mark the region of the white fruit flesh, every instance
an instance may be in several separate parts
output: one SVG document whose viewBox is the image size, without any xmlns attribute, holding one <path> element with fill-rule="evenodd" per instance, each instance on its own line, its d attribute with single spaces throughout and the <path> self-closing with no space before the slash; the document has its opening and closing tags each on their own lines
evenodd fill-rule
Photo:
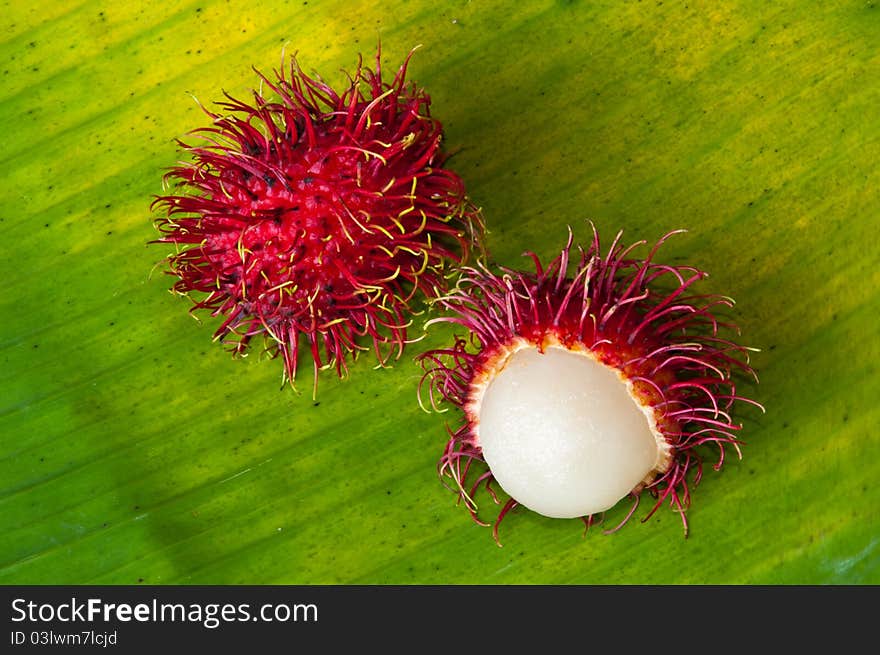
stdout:
<svg viewBox="0 0 880 655">
<path fill-rule="evenodd" d="M 569 350 L 561 345 L 549 345 L 542 354 L 534 344 L 523 342 L 506 353 L 494 371 L 489 370 L 471 398 L 470 410 L 484 458 L 500 486 L 521 504 L 543 515 L 556 518 L 574 518 L 605 511 L 668 465 L 669 447 L 657 428 L 652 409 L 639 401 L 620 372 L 599 362 L 587 351 Z"/>
</svg>

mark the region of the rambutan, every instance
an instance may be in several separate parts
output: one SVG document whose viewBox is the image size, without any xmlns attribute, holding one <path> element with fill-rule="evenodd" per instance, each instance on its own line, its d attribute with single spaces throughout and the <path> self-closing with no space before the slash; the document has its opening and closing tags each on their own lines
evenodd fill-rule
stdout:
<svg viewBox="0 0 880 655">
<path fill-rule="evenodd" d="M 269 355 L 283 357 L 285 377 L 293 384 L 302 346 L 312 355 L 316 384 L 319 368 L 334 368 L 341 377 L 359 351 L 373 349 L 381 366 L 403 351 L 416 298 L 433 297 L 446 291 L 448 263 L 463 263 L 481 242 L 483 226 L 479 211 L 467 198 L 461 178 L 443 166 L 442 124 L 431 116 L 429 95 L 405 79 L 409 55 L 390 83 L 383 81 L 378 53 L 374 70 L 365 69 L 360 61 L 346 88 L 338 93 L 320 78 L 305 75 L 294 58 L 271 79 L 257 72 L 262 84 L 248 103 L 226 94 L 218 113 L 203 108 L 213 124 L 191 133 L 202 142 L 196 146 L 177 141 L 191 160 L 171 169 L 165 179 L 175 193 L 158 197 L 152 205 L 165 213 L 154 221 L 162 236 L 156 242 L 179 246 L 168 258 L 170 274 L 178 277 L 171 290 L 190 297 L 197 309 L 226 317 L 214 335 L 236 354 L 246 354 L 253 338 L 262 335 Z"/>
<path fill-rule="evenodd" d="M 572 238 L 546 269 L 534 253 L 525 253 L 534 261 L 534 274 L 505 268 L 465 267 L 456 288 L 435 302 L 449 313 L 428 323 L 448 322 L 467 328 L 469 337 L 457 336 L 453 347 L 433 350 L 418 356 L 425 371 L 420 392 L 436 410 L 445 400 L 463 411 L 462 423 L 452 429 L 438 467 L 441 475 L 454 480 L 454 489 L 480 524 L 474 496 L 482 485 L 499 505 L 493 480 L 509 495 L 493 525 L 496 542 L 500 522 L 518 503 L 550 517 L 582 519 L 587 528 L 624 497 L 632 497 L 633 505 L 618 529 L 632 516 L 645 489 L 657 499 L 646 520 L 666 501 L 679 512 L 687 535 L 686 511 L 691 499 L 689 488 L 702 477 L 702 447 L 714 445 L 719 450 L 715 470 L 721 468 L 728 447 L 741 456 L 737 433 L 742 427 L 730 416 L 735 403 L 758 404 L 737 394 L 734 373 L 753 375 L 747 348 L 722 335 L 738 328 L 716 317 L 717 309 L 733 306 L 731 298 L 693 293 L 691 288 L 707 274 L 693 267 L 654 263 L 655 252 L 674 232 L 665 235 L 642 260 L 632 256 L 643 241 L 624 248 L 619 233 L 605 256 L 601 255 L 598 232 L 593 228 L 593 240 L 571 269 Z"/>
</svg>

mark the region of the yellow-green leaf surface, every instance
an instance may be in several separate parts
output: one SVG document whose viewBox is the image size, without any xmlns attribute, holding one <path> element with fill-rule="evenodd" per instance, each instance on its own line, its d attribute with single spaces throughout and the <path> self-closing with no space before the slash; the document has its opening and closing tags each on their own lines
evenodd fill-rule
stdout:
<svg viewBox="0 0 880 655">
<path fill-rule="evenodd" d="M 2 159 L 0 342 L 0 583 L 880 583 L 880 455 L 877 315 L 880 205 L 880 10 L 873 2 L 401 2 L 110 2 L 4 3 L 0 36 Z M 267 72 L 280 63 L 283 49 L 336 84 L 362 53 L 371 58 L 381 37 L 385 67 L 393 70 L 416 44 L 410 76 L 428 89 L 459 171 L 491 228 L 488 245 L 496 261 L 517 266 L 526 247 L 550 258 L 563 244 L 570 224 L 579 240 L 589 239 L 591 218 L 607 241 L 621 228 L 632 242 L 687 227 L 660 251 L 665 261 L 693 264 L 711 272 L 703 291 L 732 295 L 745 343 L 762 349 L 753 359 L 762 381 L 743 388 L 767 407 L 767 414 L 744 408 L 744 459 L 707 472 L 694 494 L 687 540 L 677 514 L 665 508 L 644 524 L 635 519 L 613 537 L 517 509 L 501 526 L 502 549 L 440 483 L 434 466 L 446 440 L 445 415 L 424 413 L 416 402 L 418 351 L 448 342 L 451 331 L 436 329 L 389 369 L 375 370 L 367 358 L 357 361 L 348 380 L 322 377 L 316 402 L 304 369 L 301 395 L 280 387 L 281 363 L 257 356 L 235 361 L 210 339 L 217 320 L 193 321 L 187 300 L 170 295 L 161 263 L 169 248 L 145 243 L 155 237 L 149 205 L 178 154 L 173 140 L 206 120 L 191 96 L 208 105 L 226 91 L 241 97 L 257 83 L 251 65 Z M 625 503 L 609 512 L 605 525 L 615 525 L 626 513 Z M 488 498 L 480 498 L 487 519 L 495 512 Z"/>
</svg>

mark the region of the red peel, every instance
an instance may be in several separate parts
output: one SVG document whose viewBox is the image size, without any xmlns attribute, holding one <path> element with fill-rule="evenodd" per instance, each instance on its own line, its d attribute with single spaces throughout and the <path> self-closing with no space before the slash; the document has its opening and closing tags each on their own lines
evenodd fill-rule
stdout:
<svg viewBox="0 0 880 655">
<path fill-rule="evenodd" d="M 319 368 L 332 367 L 341 377 L 347 370 L 347 360 L 372 347 L 381 366 L 403 351 L 415 297 L 433 297 L 447 290 L 447 265 L 466 261 L 474 247 L 480 247 L 484 227 L 478 210 L 468 201 L 461 178 L 443 166 L 441 123 L 429 115 L 430 97 L 421 89 L 405 82 L 408 56 L 390 83 L 383 81 L 377 52 L 375 71 L 360 64 L 340 93 L 318 78 L 305 75 L 294 58 L 271 77 L 258 73 L 262 84 L 249 103 L 227 95 L 216 112 L 203 108 L 212 124 L 192 133 L 203 142 L 197 145 L 178 142 L 192 161 L 178 165 L 165 176 L 174 193 L 157 197 L 152 206 L 165 214 L 154 221 L 162 236 L 157 242 L 175 244 L 177 251 L 168 257 L 169 273 L 178 278 L 171 290 L 191 298 L 195 307 L 226 318 L 214 334 L 236 354 L 247 353 L 254 337 L 264 337 L 269 355 L 283 357 L 285 377 L 293 384 L 303 344 L 313 359 L 316 381 Z"/>
<path fill-rule="evenodd" d="M 435 409 L 444 401 L 460 408 L 464 416 L 457 428 L 450 428 L 450 436 L 438 465 L 439 474 L 452 478 L 461 500 L 466 503 L 474 519 L 479 522 L 473 496 L 481 484 L 491 490 L 492 472 L 473 464 L 483 461 L 477 430 L 480 396 L 500 352 L 525 339 L 542 351 L 548 342 L 558 343 L 572 350 L 587 350 L 603 364 L 614 368 L 632 385 L 634 395 L 651 411 L 658 431 L 669 447 L 669 457 L 646 481 L 632 490 L 634 504 L 620 524 L 607 532 L 616 532 L 634 515 L 641 491 L 646 490 L 657 499 L 644 522 L 666 501 L 680 514 L 687 535 L 686 511 L 691 501 L 690 486 L 699 483 L 702 473 L 701 446 L 714 445 L 721 451 L 716 469 L 721 467 L 728 446 L 740 454 L 737 434 L 742 426 L 731 417 L 735 403 L 759 404 L 738 394 L 734 378 L 741 373 L 756 376 L 749 363 L 748 349 L 721 334 L 738 331 L 735 325 L 718 320 L 715 310 L 734 304 L 728 297 L 692 293 L 692 287 L 707 274 L 692 267 L 654 263 L 656 251 L 675 231 L 662 237 L 643 260 L 631 254 L 643 241 L 624 248 L 619 233 L 606 254 L 602 256 L 596 228 L 587 250 L 578 247 L 579 259 L 572 267 L 572 236 L 559 255 L 545 268 L 535 253 L 524 253 L 534 262 L 534 274 L 501 267 L 495 271 L 485 266 L 465 267 L 457 287 L 435 302 L 448 313 L 430 322 L 448 322 L 468 329 L 469 338 L 457 337 L 453 346 L 429 351 L 417 357 L 425 371 L 419 390 Z M 492 529 L 497 541 L 498 524 L 517 503 L 506 502 Z M 594 515 L 582 517 L 587 528 L 596 522 Z M 477 475 L 476 483 L 468 483 L 468 475 Z"/>
</svg>

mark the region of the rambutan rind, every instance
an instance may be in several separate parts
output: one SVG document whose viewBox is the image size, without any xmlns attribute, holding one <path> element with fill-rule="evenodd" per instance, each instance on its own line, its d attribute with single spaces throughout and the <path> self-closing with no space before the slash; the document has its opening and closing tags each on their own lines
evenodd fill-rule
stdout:
<svg viewBox="0 0 880 655">
<path fill-rule="evenodd" d="M 660 246 L 678 230 L 662 237 L 643 260 L 632 256 L 643 241 L 624 247 L 619 233 L 603 257 L 596 229 L 588 249 L 580 248 L 571 273 L 572 235 L 559 255 L 545 268 L 535 253 L 524 253 L 534 262 L 534 274 L 506 268 L 464 267 L 457 287 L 434 302 L 448 314 L 428 322 L 455 324 L 468 329 L 468 337 L 457 336 L 452 347 L 428 351 L 417 357 L 424 370 L 419 397 L 437 410 L 445 401 L 461 409 L 464 417 L 458 427 L 448 428 L 450 436 L 438 465 L 440 476 L 451 478 L 460 501 L 465 503 L 475 521 L 481 524 L 473 497 L 481 486 L 499 503 L 478 439 L 479 403 L 494 366 L 526 342 L 543 353 L 550 346 L 588 353 L 592 358 L 617 371 L 635 399 L 652 415 L 654 430 L 666 442 L 661 450 L 662 463 L 630 493 L 634 505 L 615 531 L 632 517 L 642 491 L 646 489 L 657 499 L 646 520 L 666 501 L 680 514 L 686 535 L 688 528 L 685 512 L 691 503 L 690 488 L 702 479 L 702 448 L 710 445 L 718 448 L 717 471 L 723 465 L 727 447 L 741 455 L 737 432 L 743 427 L 731 417 L 735 403 L 748 403 L 763 409 L 757 402 L 738 395 L 734 378 L 741 373 L 757 378 L 749 363 L 748 348 L 736 343 L 722 333 L 740 333 L 735 325 L 718 319 L 717 310 L 733 306 L 730 297 L 693 293 L 692 287 L 707 274 L 693 267 L 654 263 L 654 257 Z M 499 523 L 519 503 L 512 497 L 503 505 L 492 530 L 497 541 Z M 587 528 L 598 519 L 593 515 L 581 517 Z"/>
<path fill-rule="evenodd" d="M 381 366 L 403 351 L 416 297 L 433 298 L 447 289 L 447 266 L 467 261 L 473 249 L 481 247 L 483 225 L 479 210 L 468 200 L 461 178 L 443 166 L 442 125 L 429 114 L 430 99 L 423 90 L 405 81 L 409 55 L 390 83 L 383 82 L 377 53 L 375 71 L 359 65 L 342 92 L 302 72 L 294 58 L 271 79 L 257 72 L 262 83 L 249 103 L 226 95 L 218 113 L 203 108 L 213 124 L 192 133 L 203 141 L 198 146 L 177 141 L 191 160 L 171 169 L 165 180 L 175 193 L 157 197 L 152 206 L 165 214 L 154 221 L 162 236 L 156 242 L 176 244 L 178 250 L 168 257 L 174 292 L 191 297 L 196 309 L 226 318 L 214 334 L 236 354 L 246 354 L 254 337 L 264 336 L 268 354 L 283 357 L 285 377 L 293 384 L 303 344 L 312 357 L 317 384 L 318 369 L 332 367 L 341 377 L 358 352 L 372 348 Z"/>
</svg>

